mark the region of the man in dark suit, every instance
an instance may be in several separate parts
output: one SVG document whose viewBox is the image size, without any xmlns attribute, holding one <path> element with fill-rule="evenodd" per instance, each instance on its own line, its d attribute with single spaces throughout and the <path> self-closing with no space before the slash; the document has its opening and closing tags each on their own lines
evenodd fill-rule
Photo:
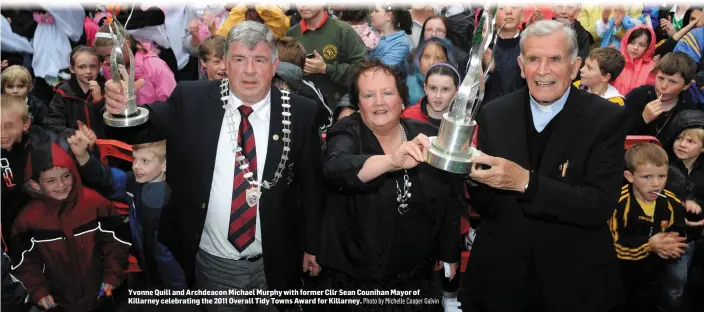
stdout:
<svg viewBox="0 0 704 312">
<path fill-rule="evenodd" d="M 577 55 L 578 44 L 574 30 L 557 21 L 547 20 L 530 25 L 521 35 L 521 55 L 517 58 L 528 86 L 485 105 L 480 112 L 477 144 L 483 155 L 474 158 L 475 166 L 471 173 L 470 195 L 473 207 L 482 217 L 466 271 L 467 304 L 472 311 L 609 311 L 622 301 L 622 293 L 617 258 L 607 223 L 617 202 L 623 177 L 625 131 L 619 126 L 621 115 L 619 107 L 599 97 L 572 87 L 571 83 L 580 67 L 581 60 Z"/>
<path fill-rule="evenodd" d="M 138 127 L 114 130 L 130 141 L 150 141 L 166 138 L 168 161 L 166 180 L 172 191 L 171 199 L 162 212 L 158 239 L 171 250 L 185 272 L 190 285 L 200 289 L 222 290 L 235 289 L 299 289 L 303 271 L 318 275 L 320 268 L 314 259 L 318 249 L 322 210 L 322 168 L 320 140 L 313 117 L 317 111 L 316 103 L 270 86 L 278 61 L 277 50 L 273 33 L 265 26 L 255 21 L 245 21 L 232 28 L 228 36 L 225 54 L 229 80 L 183 82 L 178 85 L 167 101 L 146 105 L 150 115 L 148 123 Z M 127 106 L 121 86 L 111 82 L 106 85 L 106 109 L 116 114 Z M 246 310 L 247 306 L 227 307 L 208 304 L 207 311 Z M 272 304 L 261 310 L 271 310 Z"/>
</svg>

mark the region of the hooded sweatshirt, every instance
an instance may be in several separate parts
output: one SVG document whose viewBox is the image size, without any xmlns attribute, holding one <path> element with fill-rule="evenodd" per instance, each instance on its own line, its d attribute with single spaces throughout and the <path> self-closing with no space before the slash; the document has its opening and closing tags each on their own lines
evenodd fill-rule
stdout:
<svg viewBox="0 0 704 312">
<path fill-rule="evenodd" d="M 0 205 L 2 216 L 1 220 L 2 228 L 3 244 L 8 243 L 11 236 L 11 230 L 15 219 L 21 208 L 25 206 L 30 199 L 28 195 L 22 188 L 24 177 L 24 170 L 26 166 L 28 156 L 33 146 L 43 144 L 51 141 L 60 142 L 60 144 L 66 151 L 70 150 L 68 143 L 64 140 L 60 140 L 58 135 L 41 127 L 32 125 L 23 135 L 21 139 L 13 145 L 11 149 L 2 149 L 0 152 L 0 163 L 2 167 L 2 200 Z"/>
<path fill-rule="evenodd" d="M 170 95 L 176 86 L 174 74 L 169 67 L 158 55 L 151 51 L 150 43 L 140 42 L 146 51 L 134 51 L 135 62 L 134 66 L 135 70 L 135 81 L 143 78 L 145 82 L 144 86 L 136 90 L 136 95 L 137 105 L 144 105 L 166 100 Z M 102 66 L 103 74 L 106 79 L 112 79 L 112 74 L 109 66 Z"/>
<path fill-rule="evenodd" d="M 73 185 L 67 198 L 63 200 L 56 200 L 32 190 L 36 197 L 19 214 L 12 228 L 12 248 L 11 253 L 13 275 L 20 280 L 28 292 L 32 301 L 37 302 L 50 294 L 58 306 L 68 311 L 90 311 L 102 304 L 106 297 L 97 300 L 102 282 L 118 287 L 122 282 L 130 244 L 120 237 L 122 221 L 112 203 L 93 190 L 83 186 L 72 157 L 55 142 L 34 147 L 29 156 L 25 173 L 26 181 L 44 171 L 55 167 L 68 168 L 73 177 Z"/>
<path fill-rule="evenodd" d="M 621 93 L 627 95 L 633 89 L 646 84 L 654 84 L 655 80 L 655 73 L 650 73 L 655 65 L 653 58 L 656 44 L 655 39 L 655 34 L 653 30 L 644 25 L 630 29 L 621 41 L 620 52 L 625 58 L 625 65 L 623 70 L 612 85 Z M 641 57 L 637 59 L 632 59 L 627 51 L 627 47 L 628 39 L 635 30 L 644 28 L 648 29 L 651 35 L 650 45 Z"/>
<path fill-rule="evenodd" d="M 444 38 L 434 37 L 420 43 L 419 44 L 415 52 L 413 59 L 413 64 L 408 72 L 408 75 L 406 80 L 409 91 L 409 103 L 404 103 L 409 107 L 417 104 L 425 94 L 424 88 L 425 78 L 425 74 L 420 71 L 420 61 L 425 47 L 432 43 L 441 45 L 445 50 L 447 58 L 447 63 L 457 68 L 457 59 L 451 42 Z"/>
<path fill-rule="evenodd" d="M 693 110 L 683 110 L 674 117 L 671 125 L 663 136 L 662 143 L 669 156 L 670 162 L 667 184 L 667 188 L 671 190 L 683 201 L 688 200 L 692 200 L 701 206 L 704 206 L 704 157 L 700 155 L 693 164 L 691 170 L 687 169 L 682 160 L 677 157 L 674 152 L 674 143 L 683 130 L 695 128 L 704 129 L 704 112 L 700 110 Z M 702 231 L 701 227 L 687 228 L 687 241 L 697 240 L 701 235 Z M 704 216 L 704 211 L 698 217 L 688 216 L 689 221 L 696 221 Z"/>
</svg>

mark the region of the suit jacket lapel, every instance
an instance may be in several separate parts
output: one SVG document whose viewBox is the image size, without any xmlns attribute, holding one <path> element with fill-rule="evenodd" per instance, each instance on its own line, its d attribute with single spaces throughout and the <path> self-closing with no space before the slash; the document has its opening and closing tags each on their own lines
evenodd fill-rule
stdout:
<svg viewBox="0 0 704 312">
<path fill-rule="evenodd" d="M 203 119 L 209 122 L 202 123 L 201 146 L 203 165 L 204 183 L 210 188 L 212 180 L 216 157 L 218 142 L 225 110 L 224 111 L 220 91 L 220 83 L 211 85 L 213 86 L 209 91 L 210 101 L 202 106 Z"/>
<path fill-rule="evenodd" d="M 263 181 L 273 182 L 274 175 L 281 159 L 283 148 L 283 140 L 284 136 L 282 130 L 282 102 L 281 98 L 282 94 L 280 90 L 276 87 L 272 86 L 270 100 L 271 100 L 270 121 L 268 144 L 263 177 Z M 291 138 L 296 135 L 294 131 L 291 132 Z"/>
<path fill-rule="evenodd" d="M 584 101 L 579 100 L 582 95 L 580 90 L 572 86 L 567 100 L 563 109 L 559 114 L 561 115 L 557 122 L 543 154 L 540 164 L 539 174 L 543 175 L 547 175 L 559 161 L 564 151 L 573 139 L 573 137 L 581 125 L 576 122 L 582 111 L 580 107 Z"/>
</svg>

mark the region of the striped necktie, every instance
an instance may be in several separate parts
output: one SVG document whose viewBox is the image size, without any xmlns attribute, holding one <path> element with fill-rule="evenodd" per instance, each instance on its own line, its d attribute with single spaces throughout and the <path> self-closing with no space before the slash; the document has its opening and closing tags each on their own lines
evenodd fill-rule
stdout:
<svg viewBox="0 0 704 312">
<path fill-rule="evenodd" d="M 228 239 L 239 252 L 243 251 L 255 240 L 257 210 L 258 204 L 254 205 L 250 207 L 246 199 L 246 191 L 250 186 L 244 176 L 245 172 L 240 167 L 239 163 L 236 160 L 230 220 L 230 224 L 228 232 Z M 253 112 L 253 108 L 243 105 L 238 108 L 241 118 L 238 133 L 238 144 L 242 149 L 242 155 L 246 157 L 249 170 L 252 174 L 252 180 L 257 180 L 257 163 L 255 143 L 255 138 L 252 127 L 248 119 L 249 115 Z"/>
</svg>

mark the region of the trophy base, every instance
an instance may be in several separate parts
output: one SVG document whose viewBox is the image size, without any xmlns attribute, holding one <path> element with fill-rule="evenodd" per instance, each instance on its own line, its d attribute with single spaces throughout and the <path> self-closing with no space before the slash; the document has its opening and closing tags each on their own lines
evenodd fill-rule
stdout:
<svg viewBox="0 0 704 312">
<path fill-rule="evenodd" d="M 470 174 L 472 163 L 471 161 L 472 157 L 480 155 L 480 152 L 471 145 L 469 153 L 449 153 L 436 146 L 437 137 L 430 137 L 430 148 L 427 154 L 426 159 L 427 163 L 439 169 L 450 172 L 460 174 Z"/>
<path fill-rule="evenodd" d="M 105 112 L 103 116 L 105 124 L 112 127 L 131 127 L 138 126 L 143 124 L 149 120 L 149 111 L 145 108 L 141 107 L 137 107 L 137 111 L 134 115 L 130 116 L 125 116 L 115 115 L 108 112 Z"/>
</svg>

